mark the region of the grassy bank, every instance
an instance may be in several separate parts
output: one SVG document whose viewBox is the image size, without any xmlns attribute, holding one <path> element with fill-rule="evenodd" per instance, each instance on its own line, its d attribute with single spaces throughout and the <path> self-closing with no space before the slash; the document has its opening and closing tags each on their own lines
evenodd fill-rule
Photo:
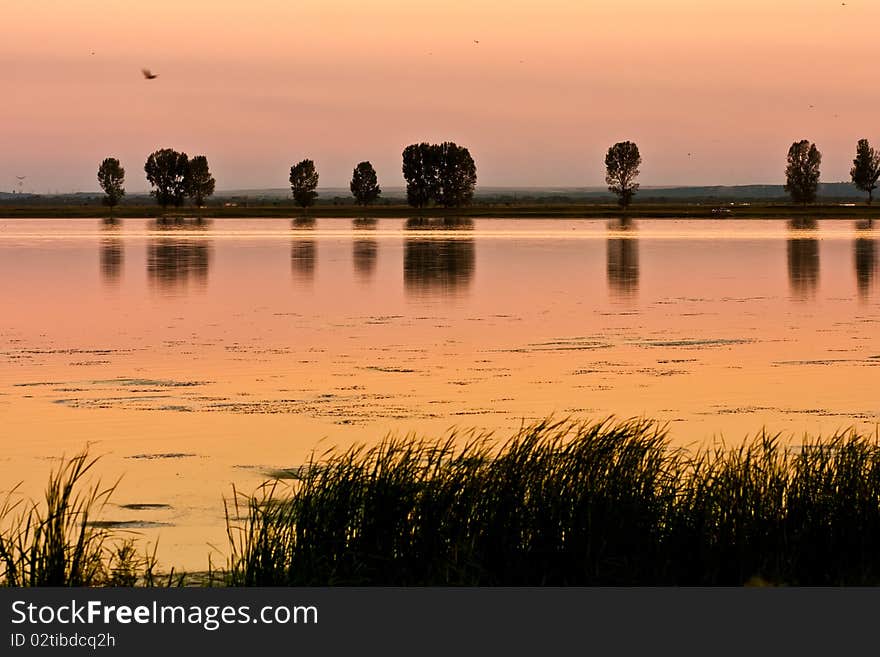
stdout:
<svg viewBox="0 0 880 657">
<path fill-rule="evenodd" d="M 235 496 L 227 503 L 228 561 L 216 580 L 234 586 L 341 585 L 737 585 L 753 582 L 790 585 L 880 585 L 880 446 L 877 439 L 848 433 L 785 447 L 778 437 L 763 434 L 740 446 L 693 452 L 674 448 L 663 427 L 646 420 L 589 424 L 545 421 L 525 428 L 505 442 L 471 434 L 431 442 L 410 437 L 388 439 L 376 446 L 329 453 L 304 466 L 277 473 L 285 479 L 264 485 L 255 495 Z M 91 546 L 85 563 L 103 563 L 92 580 L 76 574 L 82 569 L 54 567 L 52 583 L 115 584 L 111 535 L 104 533 L 96 544 L 87 512 L 98 495 L 64 507 L 61 498 L 37 522 L 66 517 L 64 528 L 51 531 L 53 559 L 36 560 L 27 555 L 43 553 L 43 542 L 17 528 L 3 534 L 0 576 L 9 584 L 44 584 L 50 579 L 16 576 L 55 561 L 73 564 L 77 544 Z M 138 582 L 157 583 L 154 561 L 129 562 L 123 573 L 138 571 Z"/>
<path fill-rule="evenodd" d="M 501 204 L 476 204 L 466 208 L 435 208 L 419 211 L 405 205 L 388 205 L 374 206 L 367 209 L 352 205 L 318 205 L 308 210 L 308 217 L 327 217 L 353 218 L 364 217 L 382 218 L 437 217 L 449 216 L 479 218 L 620 218 L 623 212 L 615 205 L 597 204 L 542 204 L 507 203 Z M 627 210 L 626 216 L 632 218 L 703 218 L 710 219 L 789 218 L 825 218 L 858 219 L 880 218 L 880 206 L 842 206 L 837 204 L 815 205 L 806 208 L 787 204 L 763 203 L 731 208 L 722 203 L 723 208 L 730 211 L 722 214 L 713 211 L 719 207 L 708 202 L 703 204 L 665 203 L 636 203 Z M 163 212 L 158 206 L 142 205 L 124 205 L 115 209 L 114 216 L 119 219 L 168 217 L 241 218 L 294 218 L 303 216 L 303 211 L 289 203 L 280 203 L 230 207 L 211 205 L 198 211 L 184 208 Z M 101 204 L 51 205 L 34 204 L 18 206 L 0 203 L 0 218 L 92 218 L 109 216 L 108 209 Z"/>
</svg>

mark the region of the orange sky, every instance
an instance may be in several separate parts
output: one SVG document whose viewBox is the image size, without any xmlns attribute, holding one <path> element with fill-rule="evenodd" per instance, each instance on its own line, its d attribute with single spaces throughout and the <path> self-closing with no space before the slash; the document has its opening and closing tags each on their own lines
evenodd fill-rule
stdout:
<svg viewBox="0 0 880 657">
<path fill-rule="evenodd" d="M 786 150 L 792 141 L 807 137 L 823 151 L 822 180 L 846 180 L 858 138 L 880 142 L 877 28 L 880 24 L 880 4 L 872 0 L 729 1 L 665 0 L 424 1 L 156 0 L 151 2 L 80 0 L 0 1 L 0 191 L 11 191 L 17 175 L 27 175 L 25 191 L 96 190 L 95 172 L 102 157 L 116 155 L 127 169 L 129 191 L 144 190 L 143 163 L 150 151 L 166 146 L 208 156 L 219 189 L 286 186 L 290 164 L 308 156 L 316 161 L 323 185 L 345 186 L 357 161 L 372 160 L 385 186 L 401 186 L 400 152 L 409 142 L 451 139 L 471 148 L 482 185 L 603 185 L 603 153 L 612 142 L 630 138 L 641 146 L 643 184 L 732 184 L 782 181 Z M 151 82 L 141 78 L 140 67 L 151 67 L 160 76 Z"/>
</svg>

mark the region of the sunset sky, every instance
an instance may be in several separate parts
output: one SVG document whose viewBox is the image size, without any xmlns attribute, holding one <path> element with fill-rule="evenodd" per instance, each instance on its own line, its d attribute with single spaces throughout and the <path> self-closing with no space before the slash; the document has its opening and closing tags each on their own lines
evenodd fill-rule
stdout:
<svg viewBox="0 0 880 657">
<path fill-rule="evenodd" d="M 12 191 L 16 175 L 26 175 L 25 192 L 97 190 L 95 171 L 103 157 L 117 156 L 126 168 L 128 191 L 145 191 L 143 164 L 149 152 L 164 146 L 208 156 L 219 189 L 285 187 L 290 165 L 308 156 L 316 161 L 322 186 L 346 186 L 358 161 L 372 160 L 385 187 L 401 186 L 400 153 L 411 142 L 453 140 L 469 148 L 477 163 L 480 186 L 601 186 L 604 152 L 611 143 L 628 138 L 641 146 L 643 185 L 782 183 L 787 146 L 802 137 L 816 142 L 823 154 L 823 181 L 846 180 L 859 137 L 880 145 L 880 87 L 877 70 L 880 4 L 873 0 L 704 1 L 588 0 L 447 0 L 443 1 L 237 0 L 43 0 L 39 2 L 0 0 L 0 191 Z M 147 82 L 139 71 L 150 67 L 160 77 Z"/>
</svg>

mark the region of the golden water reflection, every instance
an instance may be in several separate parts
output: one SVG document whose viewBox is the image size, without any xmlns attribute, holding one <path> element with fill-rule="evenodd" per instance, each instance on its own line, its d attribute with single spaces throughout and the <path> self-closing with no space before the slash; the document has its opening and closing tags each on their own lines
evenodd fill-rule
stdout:
<svg viewBox="0 0 880 657">
<path fill-rule="evenodd" d="M 0 482 L 24 481 L 38 495 L 51 458 L 95 443 L 107 481 L 123 474 L 112 519 L 143 525 L 150 541 L 160 536 L 160 559 L 191 569 L 206 568 L 207 543 L 224 545 L 221 500 L 233 484 L 248 491 L 272 472 L 306 463 L 312 450 L 379 440 L 390 431 L 438 437 L 450 427 L 477 427 L 504 436 L 549 413 L 589 419 L 648 416 L 667 422 L 676 445 L 704 445 L 720 437 L 735 442 L 763 428 L 786 435 L 827 434 L 851 425 L 869 434 L 880 420 L 876 391 L 880 362 L 874 327 L 880 325 L 880 290 L 877 284 L 877 227 L 830 221 L 793 225 L 778 221 L 707 220 L 700 221 L 478 220 L 468 223 L 384 218 L 361 226 L 347 219 L 320 219 L 298 229 L 289 219 L 122 222 L 111 228 L 89 220 L 0 220 L 0 440 Z"/>
</svg>

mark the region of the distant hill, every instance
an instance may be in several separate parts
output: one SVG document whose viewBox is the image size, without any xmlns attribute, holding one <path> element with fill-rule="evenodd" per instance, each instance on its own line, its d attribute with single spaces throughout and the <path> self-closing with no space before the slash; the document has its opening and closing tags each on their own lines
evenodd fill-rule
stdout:
<svg viewBox="0 0 880 657">
<path fill-rule="evenodd" d="M 638 193 L 643 198 L 649 198 L 677 200 L 710 200 L 717 199 L 722 200 L 757 201 L 790 200 L 783 185 L 741 185 L 735 186 L 663 187 L 644 187 Z M 833 182 L 831 183 L 820 183 L 817 194 L 819 200 L 833 201 L 838 200 L 856 200 L 864 198 L 864 193 L 855 188 L 850 182 Z"/>
<path fill-rule="evenodd" d="M 636 197 L 636 202 L 714 203 L 725 202 L 788 202 L 789 198 L 782 185 L 750 185 L 720 186 L 642 186 Z M 477 187 L 474 198 L 476 204 L 552 204 L 611 203 L 615 197 L 603 187 L 485 187 Z M 283 204 L 292 203 L 289 188 L 220 190 L 208 201 L 211 205 L 234 203 L 238 205 Z M 90 205 L 100 202 L 101 192 L 95 191 L 53 195 L 15 194 L 0 192 L 0 205 Z M 819 183 L 818 202 L 850 202 L 863 200 L 865 195 L 848 182 Z M 347 187 L 319 187 L 317 203 L 321 205 L 348 205 L 353 201 Z M 405 204 L 405 187 L 385 187 L 379 204 Z M 146 193 L 129 193 L 123 200 L 123 205 L 152 205 L 152 198 Z"/>
<path fill-rule="evenodd" d="M 783 185 L 765 185 L 713 186 L 644 186 L 638 191 L 637 200 L 678 201 L 743 201 L 789 201 Z M 539 202 L 559 203 L 594 202 L 612 202 L 615 198 L 605 187 L 501 187 L 479 186 L 475 193 L 475 201 L 488 203 Z M 862 200 L 865 195 L 848 182 L 834 182 L 819 184 L 818 196 L 821 201 Z M 255 201 L 259 199 L 287 199 L 291 196 L 288 188 L 275 189 L 225 190 L 218 192 L 218 197 L 237 197 Z M 351 198 L 348 188 L 327 187 L 318 189 L 319 195 L 318 202 L 330 202 L 334 199 L 347 200 Z M 401 202 L 405 200 L 405 187 L 383 187 L 383 197 L 385 201 Z"/>
</svg>

